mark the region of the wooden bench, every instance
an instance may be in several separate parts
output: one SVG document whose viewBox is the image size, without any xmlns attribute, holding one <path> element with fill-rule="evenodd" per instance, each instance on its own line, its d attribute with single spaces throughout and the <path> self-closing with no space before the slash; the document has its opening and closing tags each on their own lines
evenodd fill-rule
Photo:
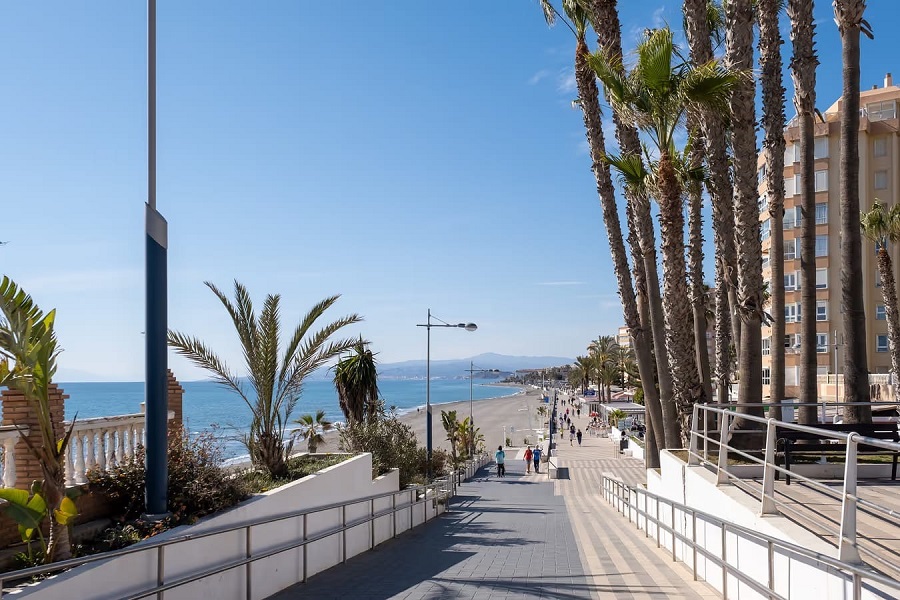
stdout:
<svg viewBox="0 0 900 600">
<path fill-rule="evenodd" d="M 776 450 L 784 454 L 784 468 L 788 471 L 785 482 L 790 486 L 790 476 L 791 456 L 798 454 L 846 454 L 847 444 L 842 440 L 827 437 L 820 434 L 780 427 L 776 427 Z M 829 432 L 848 433 L 856 433 L 862 436 L 893 442 L 900 442 L 897 422 L 888 423 L 854 424 L 817 424 L 812 426 Z M 896 479 L 899 452 L 864 444 L 857 444 L 857 454 L 892 454 L 892 481 Z M 776 479 L 780 475 L 776 471 Z"/>
</svg>

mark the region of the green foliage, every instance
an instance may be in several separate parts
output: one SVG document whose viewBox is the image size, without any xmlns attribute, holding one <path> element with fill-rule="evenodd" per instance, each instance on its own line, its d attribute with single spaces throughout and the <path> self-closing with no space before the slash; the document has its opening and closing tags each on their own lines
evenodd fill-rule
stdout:
<svg viewBox="0 0 900 600">
<path fill-rule="evenodd" d="M 31 545 L 36 532 L 40 543 L 39 556 L 43 559 L 47 557 L 48 548 L 47 543 L 43 535 L 42 526 L 49 513 L 47 504 L 41 493 L 41 485 L 40 481 L 34 481 L 30 491 L 11 488 L 0 488 L 0 498 L 7 502 L 2 507 L 3 512 L 17 523 L 20 536 L 23 542 L 27 543 L 27 556 L 29 561 L 33 560 L 34 555 Z M 62 526 L 69 526 L 73 523 L 78 514 L 77 508 L 73 500 L 64 496 L 58 509 L 53 510 L 54 519 L 56 523 Z"/>
<path fill-rule="evenodd" d="M 205 515 L 225 509 L 238 503 L 249 495 L 244 483 L 221 467 L 222 455 L 219 443 L 211 433 L 205 433 L 191 439 L 184 427 L 170 432 L 168 442 L 168 492 L 169 504 L 172 514 L 165 526 L 171 526 L 193 522 Z M 139 447 L 135 455 L 121 462 L 114 468 L 107 471 L 94 470 L 87 473 L 91 488 L 101 491 L 109 500 L 115 511 L 114 516 L 124 521 L 137 519 L 144 510 L 145 452 L 143 447 Z"/>
<path fill-rule="evenodd" d="M 316 322 L 338 299 L 338 295 L 328 297 L 311 308 L 295 329 L 283 353 L 278 352 L 281 338 L 280 295 L 266 296 L 262 312 L 257 316 L 247 289 L 235 280 L 234 285 L 234 304 L 213 283 L 205 282 L 224 306 L 231 319 L 241 344 L 249 382 L 254 394 L 247 394 L 243 383 L 218 355 L 197 338 L 169 330 L 168 343 L 180 354 L 211 373 L 214 381 L 239 395 L 252 412 L 250 432 L 243 440 L 254 464 L 268 470 L 274 478 L 284 477 L 287 471 L 286 460 L 293 448 L 285 443 L 285 432 L 291 415 L 301 395 L 303 382 L 308 375 L 357 343 L 350 339 L 329 341 L 341 328 L 362 320 L 356 313 L 343 317 L 313 333 L 312 328 Z"/>
<path fill-rule="evenodd" d="M 346 455 L 323 454 L 314 456 L 308 455 L 291 457 L 287 462 L 288 473 L 285 478 L 273 479 L 268 472 L 259 470 L 250 470 L 240 473 L 240 477 L 246 487 L 247 491 L 251 493 L 259 493 L 268 491 L 310 475 L 334 465 L 338 464 L 348 459 Z"/>
<path fill-rule="evenodd" d="M 339 360 L 334 369 L 335 373 L 333 380 L 338 395 L 340 407 L 347 421 L 363 421 L 374 416 L 377 412 L 379 393 L 377 381 L 377 365 L 374 354 L 368 348 L 368 343 L 361 338 L 352 347 L 353 354 Z"/>
<path fill-rule="evenodd" d="M 325 442 L 322 432 L 328 431 L 332 429 L 332 423 L 325 418 L 325 411 L 321 409 L 317 411 L 315 416 L 308 414 L 304 414 L 293 422 L 302 426 L 293 431 L 292 434 L 306 440 L 308 451 L 311 453 L 316 453 L 318 445 Z"/>
<path fill-rule="evenodd" d="M 633 399 L 633 403 L 643 405 L 644 403 L 644 392 L 642 387 L 637 387 L 635 391 Z"/>
<path fill-rule="evenodd" d="M 615 426 L 618 426 L 619 421 L 625 419 L 627 416 L 625 412 L 619 409 L 615 409 L 608 412 L 607 417 L 610 423 Z"/>
<path fill-rule="evenodd" d="M 399 469 L 400 484 L 403 488 L 410 483 L 423 481 L 426 470 L 425 449 L 419 447 L 414 431 L 410 426 L 401 422 L 393 411 L 388 413 L 384 411 L 383 402 L 379 401 L 374 418 L 361 422 L 350 422 L 339 430 L 341 451 L 355 453 L 372 452 L 373 476 L 381 475 L 395 468 Z M 435 451 L 433 459 L 438 457 Z M 435 465 L 434 472 L 439 472 Z"/>
</svg>

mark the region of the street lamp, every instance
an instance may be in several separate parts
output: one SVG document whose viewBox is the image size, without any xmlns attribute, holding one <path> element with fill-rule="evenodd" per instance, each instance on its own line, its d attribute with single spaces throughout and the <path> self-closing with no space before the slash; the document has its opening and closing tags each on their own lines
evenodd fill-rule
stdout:
<svg viewBox="0 0 900 600">
<path fill-rule="evenodd" d="M 430 400 L 430 329 L 433 327 L 439 327 L 462 328 L 470 332 L 477 330 L 477 325 L 473 323 L 463 323 L 453 324 L 447 323 L 436 317 L 433 317 L 441 323 L 432 323 L 432 314 L 428 308 L 426 324 L 417 324 L 418 327 L 425 327 L 427 331 L 426 377 L 426 441 L 427 471 L 427 478 L 431 480 L 432 438 L 432 414 Z"/>
<path fill-rule="evenodd" d="M 474 456 L 475 449 L 474 444 L 475 444 L 474 437 L 474 423 L 473 400 L 473 373 L 476 372 L 482 373 L 489 372 L 499 372 L 499 369 L 475 369 L 473 361 L 470 361 L 470 368 L 468 371 L 470 374 L 470 419 L 469 423 L 470 431 L 470 438 L 469 442 L 470 450 L 470 456 Z"/>
</svg>

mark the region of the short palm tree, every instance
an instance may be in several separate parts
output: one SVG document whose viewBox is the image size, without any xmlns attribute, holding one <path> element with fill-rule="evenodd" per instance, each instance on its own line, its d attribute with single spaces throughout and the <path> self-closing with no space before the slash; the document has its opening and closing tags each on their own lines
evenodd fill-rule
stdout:
<svg viewBox="0 0 900 600">
<path fill-rule="evenodd" d="M 373 417 L 376 413 L 379 394 L 377 378 L 377 367 L 374 353 L 368 349 L 368 344 L 360 337 L 353 347 L 351 355 L 340 359 L 334 368 L 334 376 L 333 381 L 338 395 L 340 407 L 348 423 L 361 422 Z"/>
<path fill-rule="evenodd" d="M 316 412 L 315 416 L 308 414 L 302 415 L 293 422 L 302 426 L 294 430 L 294 433 L 306 441 L 309 453 L 316 453 L 318 446 L 326 441 L 325 440 L 323 433 L 332 429 L 333 424 L 325 418 L 325 411 L 320 409 Z"/>
<path fill-rule="evenodd" d="M 881 201 L 876 200 L 871 211 L 862 214 L 860 218 L 862 233 L 866 238 L 874 242 L 877 250 L 877 260 L 888 328 L 888 335 L 891 352 L 892 371 L 895 377 L 900 378 L 900 308 L 898 302 L 896 284 L 893 273 L 892 261 L 888 249 L 888 242 L 895 243 L 900 241 L 900 203 L 888 208 Z"/>
<path fill-rule="evenodd" d="M 66 497 L 65 474 L 65 461 L 74 422 L 65 431 L 56 429 L 51 414 L 49 395 L 52 380 L 57 368 L 57 358 L 60 352 L 55 331 L 55 310 L 45 313 L 33 302 L 32 298 L 5 275 L 0 282 L 0 385 L 21 392 L 37 416 L 37 426 L 42 440 L 39 447 L 23 435 L 22 439 L 39 463 L 43 476 L 41 491 L 49 515 L 49 538 L 45 558 L 47 563 L 71 558 L 70 538 L 66 515 L 74 510 L 73 502 Z"/>
<path fill-rule="evenodd" d="M 460 425 L 457 419 L 457 411 L 443 411 L 442 409 L 441 414 L 442 424 L 446 434 L 446 438 L 450 444 L 451 452 L 451 460 L 454 467 L 458 466 L 458 455 L 457 451 L 459 446 L 460 438 Z"/>
<path fill-rule="evenodd" d="M 172 330 L 168 334 L 168 343 L 179 354 L 211 373 L 214 381 L 238 394 L 252 412 L 250 431 L 243 439 L 254 465 L 265 469 L 274 477 L 283 477 L 287 472 L 286 455 L 291 449 L 285 443 L 285 431 L 291 415 L 301 395 L 304 381 L 308 375 L 357 343 L 354 339 L 329 340 L 344 327 L 362 320 L 356 313 L 342 317 L 317 331 L 311 330 L 316 322 L 341 296 L 335 295 L 324 299 L 311 308 L 296 327 L 283 353 L 279 353 L 280 329 L 280 295 L 266 296 L 262 312 L 257 316 L 246 287 L 234 281 L 234 303 L 212 283 L 204 282 L 221 302 L 230 316 L 239 338 L 248 375 L 247 382 L 253 390 L 252 394 L 247 392 L 245 384 L 216 353 L 197 338 Z"/>
</svg>

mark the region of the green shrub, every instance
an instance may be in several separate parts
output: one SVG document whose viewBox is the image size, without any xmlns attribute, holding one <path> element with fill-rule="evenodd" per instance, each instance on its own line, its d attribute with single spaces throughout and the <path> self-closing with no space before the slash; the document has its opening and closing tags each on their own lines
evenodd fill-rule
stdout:
<svg viewBox="0 0 900 600">
<path fill-rule="evenodd" d="M 319 455 L 306 455 L 289 458 L 287 462 L 288 475 L 284 478 L 273 479 L 268 472 L 257 469 L 243 471 L 239 475 L 250 493 L 258 493 L 267 491 L 297 480 L 342 462 L 349 458 L 345 455 L 323 454 Z"/>
<path fill-rule="evenodd" d="M 168 503 L 171 516 L 167 521 L 168 526 L 190 523 L 205 515 L 231 507 L 247 497 L 249 493 L 241 479 L 234 477 L 221 467 L 222 459 L 221 446 L 212 433 L 204 433 L 191 439 L 184 427 L 170 432 L 168 442 Z M 99 491 L 111 502 L 114 517 L 124 521 L 136 519 L 144 512 L 145 450 L 140 446 L 134 456 L 124 460 L 111 470 L 105 471 L 94 470 L 87 474 L 91 488 Z"/>
</svg>

